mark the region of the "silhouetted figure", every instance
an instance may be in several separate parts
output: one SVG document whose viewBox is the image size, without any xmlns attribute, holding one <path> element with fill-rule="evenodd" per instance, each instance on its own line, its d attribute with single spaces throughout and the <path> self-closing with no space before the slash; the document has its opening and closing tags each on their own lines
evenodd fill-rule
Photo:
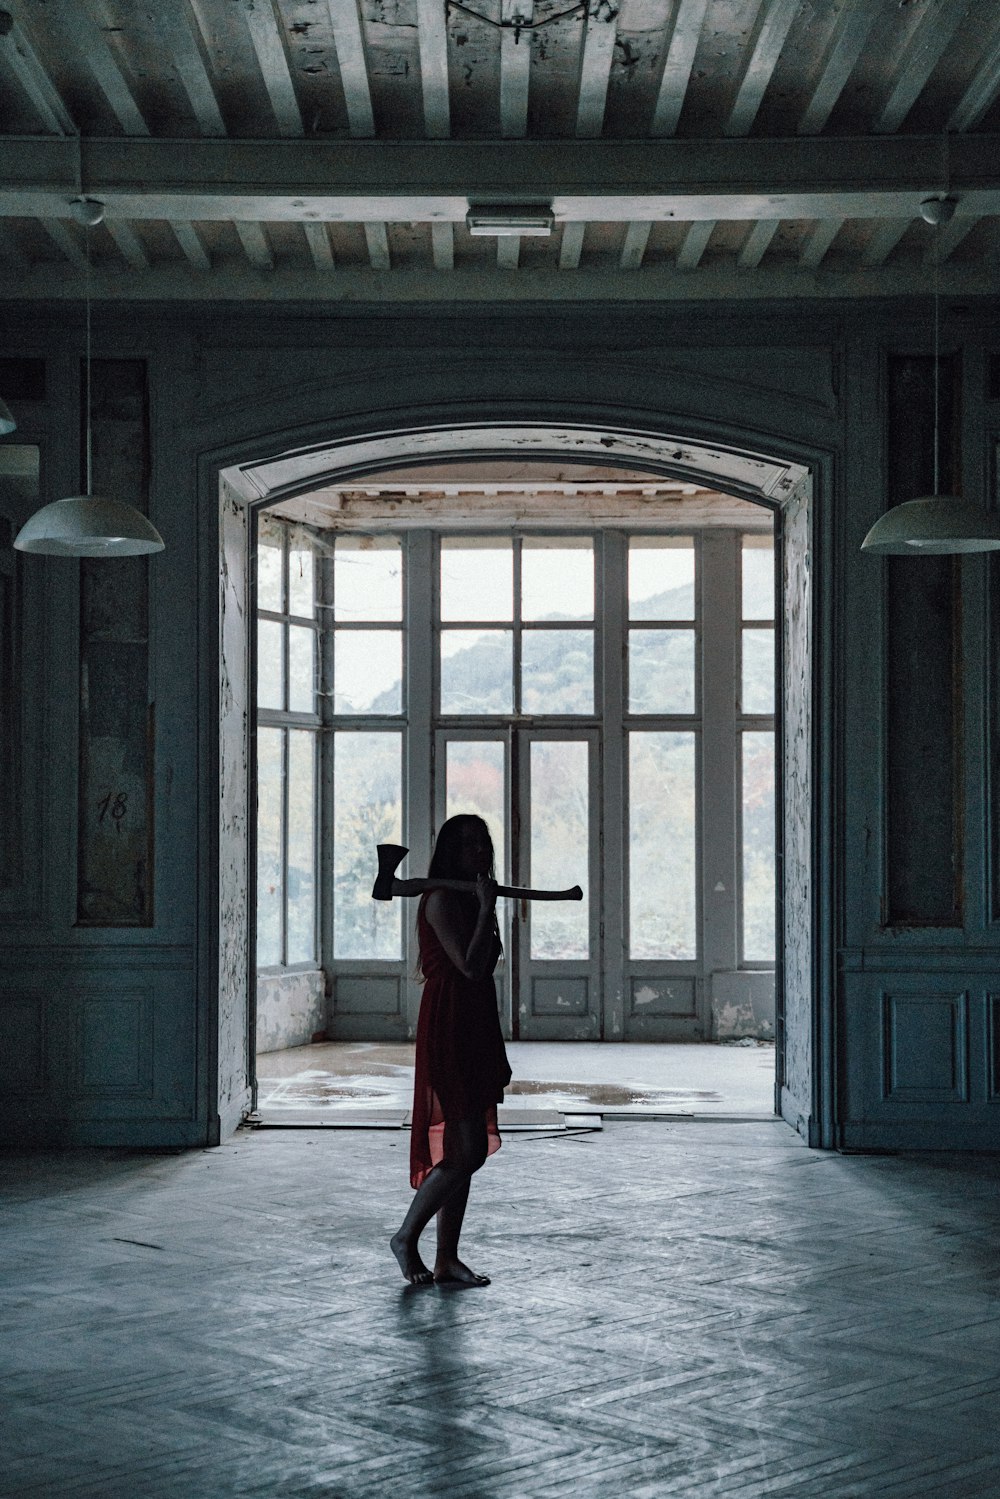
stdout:
<svg viewBox="0 0 1000 1499">
<path fill-rule="evenodd" d="M 458 1257 L 458 1246 L 472 1175 L 500 1145 L 496 1107 L 511 1076 L 499 1023 L 493 972 L 502 951 L 495 913 L 497 891 L 493 845 L 484 820 L 464 813 L 446 820 L 439 833 L 429 869 L 429 876 L 475 880 L 475 894 L 438 889 L 422 896 L 418 910 L 419 961 L 424 984 L 417 1030 L 410 1158 L 411 1184 L 417 1192 L 401 1227 L 390 1242 L 405 1278 L 413 1285 L 451 1282 L 486 1286 L 489 1277 L 475 1274 Z M 418 1251 L 419 1235 L 435 1213 L 437 1217 L 437 1249 L 433 1272 L 423 1263 Z"/>
</svg>

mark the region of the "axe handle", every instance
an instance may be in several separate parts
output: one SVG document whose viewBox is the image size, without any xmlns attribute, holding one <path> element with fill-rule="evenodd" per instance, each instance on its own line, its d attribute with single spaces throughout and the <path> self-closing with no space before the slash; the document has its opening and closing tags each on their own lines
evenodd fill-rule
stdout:
<svg viewBox="0 0 1000 1499">
<path fill-rule="evenodd" d="M 404 879 L 392 878 L 391 896 L 406 896 L 419 895 L 435 889 L 448 889 L 474 894 L 477 887 L 474 881 L 440 878 L 422 878 Z M 546 890 L 498 885 L 497 892 L 499 896 L 525 900 L 583 900 L 583 891 L 578 885 L 564 890 Z"/>
</svg>

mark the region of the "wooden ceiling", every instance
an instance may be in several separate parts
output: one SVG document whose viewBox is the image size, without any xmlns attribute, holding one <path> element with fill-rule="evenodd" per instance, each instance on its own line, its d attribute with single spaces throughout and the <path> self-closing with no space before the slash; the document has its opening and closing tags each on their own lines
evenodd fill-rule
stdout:
<svg viewBox="0 0 1000 1499">
<path fill-rule="evenodd" d="M 392 299 L 891 295 L 927 291 L 937 261 L 945 291 L 993 294 L 1000 243 L 1000 7 L 992 0 L 535 0 L 48 0 L 11 0 L 0 9 L 0 248 L 10 296 L 78 296 L 87 246 L 71 202 L 83 193 L 106 204 L 105 222 L 89 232 L 97 296 Z M 549 237 L 472 238 L 464 224 L 469 202 L 551 205 L 556 223 Z M 935 230 L 920 218 L 921 200 L 945 193 L 958 201 L 953 221 Z"/>
<path fill-rule="evenodd" d="M 268 513 L 329 531 L 399 532 L 416 527 L 443 528 L 460 524 L 462 528 L 489 531 L 499 527 L 553 530 L 628 526 L 680 532 L 722 527 L 766 533 L 773 530 L 773 510 L 685 479 L 673 479 L 633 470 L 547 462 L 521 463 L 509 460 L 480 460 L 472 463 L 431 465 L 371 474 L 359 481 L 327 485 L 278 503 Z"/>
</svg>

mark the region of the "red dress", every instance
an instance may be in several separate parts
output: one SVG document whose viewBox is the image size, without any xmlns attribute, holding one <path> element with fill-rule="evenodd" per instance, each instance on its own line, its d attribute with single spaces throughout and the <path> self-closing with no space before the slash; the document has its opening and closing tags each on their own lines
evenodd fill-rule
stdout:
<svg viewBox="0 0 1000 1499">
<path fill-rule="evenodd" d="M 496 1110 L 511 1076 L 499 1022 L 495 985 L 492 974 L 477 980 L 468 979 L 455 968 L 424 913 L 422 900 L 418 914 L 418 940 L 424 984 L 418 1020 L 410 1149 L 411 1185 L 416 1189 L 444 1155 L 445 1123 L 482 1115 L 486 1121 L 489 1155 L 501 1147 Z"/>
</svg>

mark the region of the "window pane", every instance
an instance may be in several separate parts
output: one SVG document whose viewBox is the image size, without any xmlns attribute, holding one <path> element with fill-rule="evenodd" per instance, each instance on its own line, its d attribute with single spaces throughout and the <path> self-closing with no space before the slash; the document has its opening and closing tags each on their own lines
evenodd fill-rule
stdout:
<svg viewBox="0 0 1000 1499">
<path fill-rule="evenodd" d="M 532 959 L 586 959 L 589 955 L 589 894 L 587 888 L 589 833 L 588 745 L 584 742 L 560 741 L 532 741 L 530 755 L 531 807 L 530 883 L 537 888 L 563 888 L 579 883 L 585 891 L 582 902 L 530 902 L 530 951 Z"/>
<path fill-rule="evenodd" d="M 258 620 L 257 649 L 257 702 L 259 708 L 284 709 L 283 675 L 283 626 L 276 621 Z"/>
<path fill-rule="evenodd" d="M 652 537 L 632 537 L 629 542 L 628 585 L 629 618 L 643 620 L 686 620 L 695 618 L 695 559 L 694 544 L 692 538 Z"/>
<path fill-rule="evenodd" d="M 370 898 L 377 867 L 376 845 L 381 842 L 401 842 L 401 735 L 397 733 L 371 733 L 342 731 L 334 734 L 334 777 L 335 793 L 333 849 L 334 956 L 349 959 L 400 959 L 402 951 L 401 924 L 405 900 L 385 902 Z"/>
<path fill-rule="evenodd" d="M 743 734 L 742 781 L 743 960 L 773 962 L 775 953 L 775 806 L 774 735 L 770 732 L 748 732 Z"/>
<path fill-rule="evenodd" d="M 774 597 L 775 591 L 773 542 L 770 537 L 745 537 L 742 542 L 742 617 L 746 620 L 767 620 L 774 618 Z"/>
<path fill-rule="evenodd" d="M 693 959 L 696 955 L 696 844 L 695 735 L 690 732 L 636 732 L 630 734 L 629 774 L 629 918 L 630 956 L 634 959 Z"/>
<path fill-rule="evenodd" d="M 446 630 L 441 635 L 441 714 L 510 713 L 513 708 L 512 685 L 512 632 L 497 630 L 468 631 Z"/>
<path fill-rule="evenodd" d="M 258 730 L 257 741 L 257 965 L 263 967 L 281 963 L 282 855 L 282 752 L 283 730 L 266 728 Z"/>
<path fill-rule="evenodd" d="M 257 557 L 257 600 L 259 608 L 275 612 L 282 612 L 283 601 L 282 592 L 282 543 L 284 528 L 264 515 L 259 521 Z"/>
<path fill-rule="evenodd" d="M 551 619 L 588 620 L 594 618 L 594 563 L 592 542 L 585 538 L 526 538 L 522 546 L 521 575 L 521 619 L 532 621 Z"/>
<path fill-rule="evenodd" d="M 315 733 L 299 730 L 288 733 L 287 936 L 286 960 L 289 964 L 313 961 L 315 954 Z"/>
<path fill-rule="evenodd" d="M 508 621 L 513 619 L 513 552 L 511 543 L 498 538 L 445 539 L 441 541 L 440 618 L 445 621 Z"/>
<path fill-rule="evenodd" d="M 498 881 L 502 882 L 506 879 L 505 844 L 505 745 L 497 741 L 467 741 L 447 740 L 446 745 L 446 817 L 470 812 L 479 815 L 486 821 L 494 846 Z"/>
<path fill-rule="evenodd" d="M 294 712 L 315 712 L 315 654 L 316 634 L 311 628 L 289 625 L 289 709 Z"/>
<path fill-rule="evenodd" d="M 591 631 L 537 630 L 526 629 L 522 636 L 522 712 L 538 714 L 589 714 L 593 712 L 594 689 L 593 635 Z"/>
<path fill-rule="evenodd" d="M 288 586 L 289 592 L 288 612 L 293 615 L 312 619 L 315 614 L 314 550 L 312 544 L 306 537 L 292 533 L 290 537 Z"/>
<path fill-rule="evenodd" d="M 337 537 L 335 545 L 334 568 L 334 619 L 341 622 L 398 621 L 402 620 L 402 557 L 400 541 L 394 537 Z"/>
<path fill-rule="evenodd" d="M 341 714 L 399 714 L 402 710 L 402 632 L 393 630 L 373 631 L 339 631 L 335 632 L 334 653 L 334 711 Z"/>
<path fill-rule="evenodd" d="M 774 630 L 765 628 L 744 630 L 742 634 L 742 685 L 741 708 L 744 713 L 756 713 L 769 714 L 774 712 Z"/>
<path fill-rule="evenodd" d="M 693 630 L 649 630 L 631 629 L 629 633 L 629 711 L 633 713 L 693 713 L 695 709 L 695 635 Z"/>
</svg>

